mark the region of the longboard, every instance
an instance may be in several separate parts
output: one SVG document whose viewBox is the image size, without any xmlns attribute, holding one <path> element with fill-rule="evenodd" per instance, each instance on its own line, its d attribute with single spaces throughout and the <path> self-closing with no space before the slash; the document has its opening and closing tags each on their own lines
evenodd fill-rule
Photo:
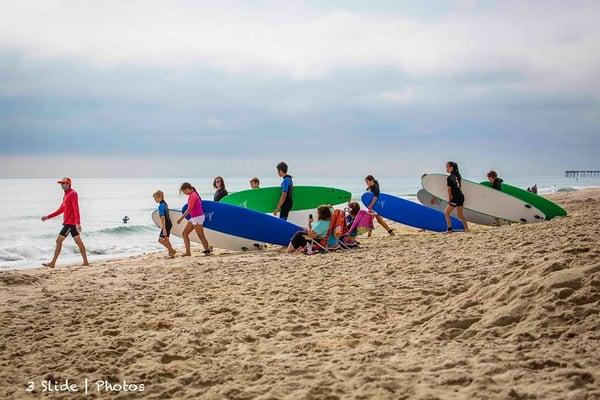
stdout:
<svg viewBox="0 0 600 400">
<path fill-rule="evenodd" d="M 220 232 L 205 228 L 205 235 L 210 245 L 216 248 L 237 251 L 242 251 L 261 250 L 266 247 L 265 243 L 238 237 L 226 234 Z M 187 223 L 184 219 L 180 225 L 176 221 L 183 215 L 180 211 L 170 209 L 169 213 L 173 226 L 171 231 L 171 235 L 181 238 L 183 230 Z M 157 210 L 152 213 L 152 221 L 159 227 L 161 226 L 160 217 Z M 201 242 L 195 231 L 190 234 L 190 240 L 197 243 Z"/>
<path fill-rule="evenodd" d="M 330 187 L 310 186 L 293 186 L 293 204 L 292 211 L 316 209 L 318 206 L 326 204 L 336 205 L 350 201 L 351 197 L 351 193 L 347 191 Z M 276 207 L 281 195 L 281 189 L 278 187 L 268 187 L 270 188 L 251 189 L 233 193 L 221 199 L 220 203 L 230 204 L 265 213 L 272 213 Z"/>
<path fill-rule="evenodd" d="M 464 208 L 469 210 L 478 212 L 492 217 L 504 219 L 515 222 L 539 222 L 544 220 L 545 216 L 539 209 L 528 203 L 507 194 L 465 179 L 462 179 L 461 189 L 465 197 Z M 447 175 L 439 174 L 424 174 L 421 179 L 422 185 L 425 190 L 432 195 L 438 198 L 444 199 L 448 198 L 447 179 Z"/>
<path fill-rule="evenodd" d="M 464 211 L 464 216 L 467 221 L 483 225 L 501 225 L 510 224 L 512 221 L 497 218 L 466 209 Z M 433 196 L 423 189 L 420 189 L 417 194 L 417 198 L 423 205 L 437 210 L 443 213 L 448 205 L 448 201 Z M 457 218 L 457 211 L 455 208 L 451 215 Z"/>
<path fill-rule="evenodd" d="M 549 220 L 557 216 L 567 216 L 567 211 L 555 203 L 543 197 L 514 186 L 502 182 L 501 189 L 502 192 L 517 198 L 532 205 L 544 213 L 547 220 Z M 488 180 L 480 183 L 482 186 L 491 187 L 491 184 Z"/>
<path fill-rule="evenodd" d="M 373 210 L 383 217 L 397 222 L 417 228 L 438 232 L 443 232 L 447 230 L 447 225 L 444 214 L 436 210 L 417 203 L 384 193 L 380 193 L 378 199 L 373 208 Z M 361 199 L 364 205 L 368 206 L 373 198 L 373 193 L 367 192 L 362 195 Z M 464 230 L 462 222 L 452 216 L 452 226 L 454 230 Z"/>
</svg>

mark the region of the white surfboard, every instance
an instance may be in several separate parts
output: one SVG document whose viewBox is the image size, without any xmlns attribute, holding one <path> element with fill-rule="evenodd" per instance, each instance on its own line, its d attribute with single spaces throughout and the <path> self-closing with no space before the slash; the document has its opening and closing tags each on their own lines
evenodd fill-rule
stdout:
<svg viewBox="0 0 600 400">
<path fill-rule="evenodd" d="M 462 179 L 461 189 L 465 198 L 464 208 L 473 211 L 493 217 L 505 219 L 510 221 L 527 223 L 532 222 L 539 222 L 544 220 L 545 216 L 541 211 L 529 204 L 519 199 L 497 190 L 481 185 L 477 183 Z M 422 186 L 427 192 L 436 197 L 444 199 L 448 197 L 447 182 L 447 175 L 437 174 L 426 174 L 421 177 Z"/>
<path fill-rule="evenodd" d="M 236 251 L 240 251 L 261 250 L 267 247 L 265 244 L 248 239 L 230 235 L 204 228 L 205 234 L 210 246 L 217 248 Z M 170 234 L 182 239 L 182 234 L 187 222 L 186 220 L 182 221 L 181 224 L 177 224 L 177 219 L 181 217 L 182 213 L 175 210 L 169 210 L 171 220 L 173 226 Z M 160 218 L 157 209 L 152 214 L 152 220 L 159 228 L 161 224 Z M 190 233 L 190 240 L 194 242 L 201 243 L 199 238 L 195 232 Z"/>
<path fill-rule="evenodd" d="M 504 225 L 512 223 L 511 221 L 500 218 L 496 218 L 491 216 L 467 209 L 463 209 L 464 216 L 468 222 L 484 225 L 488 225 L 492 226 L 497 225 Z M 427 192 L 425 189 L 420 189 L 417 194 L 418 200 L 424 205 L 428 207 L 433 208 L 439 211 L 444 212 L 449 202 L 447 201 L 436 197 Z M 458 218 L 457 211 L 455 208 L 451 215 Z"/>
</svg>

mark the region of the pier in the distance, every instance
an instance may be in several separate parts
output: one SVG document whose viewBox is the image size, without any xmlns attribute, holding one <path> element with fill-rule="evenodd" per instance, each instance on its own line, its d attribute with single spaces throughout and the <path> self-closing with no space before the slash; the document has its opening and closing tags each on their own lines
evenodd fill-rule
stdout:
<svg viewBox="0 0 600 400">
<path fill-rule="evenodd" d="M 577 178 L 596 177 L 600 177 L 600 170 L 569 170 L 565 171 L 565 177 L 568 178 Z"/>
</svg>

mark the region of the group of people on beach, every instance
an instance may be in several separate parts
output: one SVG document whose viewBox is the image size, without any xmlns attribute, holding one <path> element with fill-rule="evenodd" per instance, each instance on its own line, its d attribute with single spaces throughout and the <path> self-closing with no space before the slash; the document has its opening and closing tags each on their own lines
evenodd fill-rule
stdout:
<svg viewBox="0 0 600 400">
<path fill-rule="evenodd" d="M 70 235 L 74 238 L 82 257 L 84 266 L 89 265 L 85 246 L 81 238 L 81 224 L 77 192 L 73 190 L 71 178 L 64 177 L 58 181 L 64 192 L 62 204 L 56 211 L 42 218 L 44 221 L 63 214 L 63 226 L 56 240 L 56 248 L 51 262 L 42 264 L 53 269 L 61 252 L 63 241 Z M 190 234 L 195 231 L 203 247 L 203 254 L 207 256 L 212 254 L 212 248 L 206 238 L 204 230 L 205 217 L 201 198 L 196 188 L 187 181 L 180 185 L 180 193 L 187 196 L 187 203 L 181 216 L 175 223 L 180 224 L 187 219 L 182 235 L 185 251 L 181 256 L 191 256 Z M 468 230 L 468 225 L 463 213 L 465 197 L 461 189 L 462 179 L 457 162 L 448 161 L 446 165 L 447 176 L 448 204 L 444 213 L 448 228 L 446 232 L 451 233 L 453 229 L 450 215 L 456 208 L 459 219 L 463 222 L 464 230 Z M 294 235 L 286 251 L 293 252 L 303 247 L 309 238 L 321 237 L 327 232 L 333 209 L 329 206 L 322 206 L 317 209 L 317 221 L 309 221 L 308 229 L 301 231 L 302 235 Z M 274 215 L 286 221 L 293 206 L 293 195 L 294 185 L 292 176 L 288 174 L 288 164 L 280 161 L 276 166 L 277 173 L 281 180 L 281 194 L 273 213 Z M 169 208 L 163 190 L 158 190 L 152 195 L 158 207 L 161 224 L 158 242 L 167 249 L 169 258 L 173 258 L 177 253 L 170 241 L 170 235 L 173 224 L 169 215 Z M 365 176 L 366 190 L 373 193 L 372 201 L 367 205 L 367 211 L 385 229 L 390 236 L 394 236 L 394 231 L 381 216 L 372 211 L 381 193 L 379 182 L 371 175 Z M 228 195 L 223 177 L 219 176 L 212 181 L 215 190 L 214 201 L 219 201 Z M 351 226 L 361 210 L 358 203 L 350 202 L 345 210 L 346 225 Z M 501 190 L 502 181 L 495 171 L 490 171 L 487 176 L 494 189 Z M 260 180 L 255 177 L 250 180 L 250 188 L 260 189 Z"/>
</svg>

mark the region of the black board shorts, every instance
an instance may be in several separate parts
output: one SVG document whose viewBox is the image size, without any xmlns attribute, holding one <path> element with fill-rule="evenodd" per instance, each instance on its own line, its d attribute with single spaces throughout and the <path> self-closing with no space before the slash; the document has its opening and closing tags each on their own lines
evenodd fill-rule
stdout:
<svg viewBox="0 0 600 400">
<path fill-rule="evenodd" d="M 280 219 L 287 220 L 287 219 L 292 208 L 292 207 L 291 203 L 290 205 L 283 205 L 280 210 L 280 214 L 279 215 Z"/>
<path fill-rule="evenodd" d="M 167 224 L 166 229 L 167 233 L 166 237 L 164 234 L 162 229 L 161 229 L 159 234 L 159 238 L 168 238 L 170 236 L 170 232 L 172 228 L 172 225 Z"/>
<path fill-rule="evenodd" d="M 465 201 L 464 194 L 463 196 L 455 197 L 449 203 L 450 206 L 455 207 L 463 206 Z"/>
<path fill-rule="evenodd" d="M 69 233 L 71 234 L 73 238 L 77 237 L 79 234 L 78 229 L 77 231 L 76 225 L 68 224 L 63 224 L 63 228 L 61 230 L 59 234 L 61 236 L 67 237 Z"/>
</svg>

